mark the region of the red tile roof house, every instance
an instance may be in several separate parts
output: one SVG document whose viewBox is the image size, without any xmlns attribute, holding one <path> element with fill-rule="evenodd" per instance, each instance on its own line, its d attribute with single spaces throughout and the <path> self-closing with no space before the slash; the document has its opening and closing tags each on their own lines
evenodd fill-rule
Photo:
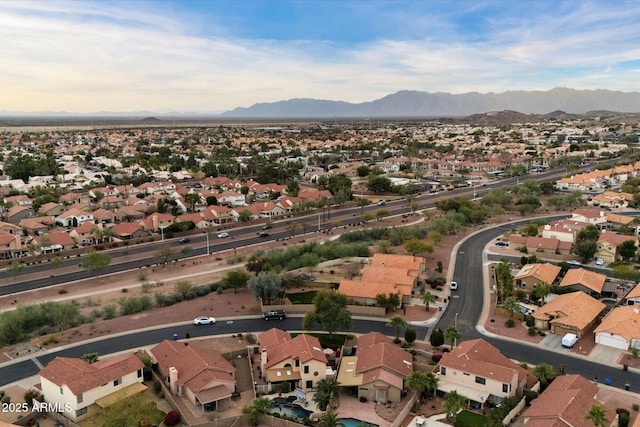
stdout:
<svg viewBox="0 0 640 427">
<path fill-rule="evenodd" d="M 554 284 L 555 281 L 562 269 L 556 265 L 548 263 L 543 263 L 541 264 L 527 264 L 520 269 L 514 277 L 514 282 L 517 289 L 531 293 L 539 282 L 545 283 L 550 286 Z"/>
<path fill-rule="evenodd" d="M 90 364 L 80 359 L 57 357 L 39 372 L 42 391 L 45 401 L 69 409 L 62 414 L 75 422 L 88 416 L 100 407 L 108 407 L 117 401 L 141 392 L 147 388 L 143 383 L 143 364 L 135 355 L 125 355 L 100 361 Z"/>
<path fill-rule="evenodd" d="M 307 334 L 301 334 L 293 338 L 288 332 L 275 328 L 273 328 L 259 335 L 260 359 L 260 368 L 262 376 L 271 384 L 279 384 L 285 381 L 289 381 L 292 389 L 297 388 L 309 390 L 317 386 L 318 382 L 327 378 L 327 358 L 317 338 Z"/>
<path fill-rule="evenodd" d="M 215 350 L 184 342 L 166 340 L 151 349 L 152 361 L 158 364 L 159 371 L 172 394 L 186 397 L 193 406 L 200 406 L 201 410 L 205 404 L 217 403 L 218 409 L 222 409 L 221 405 L 229 405 L 232 396 L 236 389 L 235 367 Z"/>
<path fill-rule="evenodd" d="M 159 233 L 169 226 L 174 223 L 175 219 L 173 215 L 167 214 L 154 213 L 150 215 L 146 218 L 139 222 L 143 229 L 149 231 Z"/>
<path fill-rule="evenodd" d="M 142 227 L 139 223 L 131 222 L 124 222 L 115 224 L 109 228 L 113 231 L 113 236 L 122 240 L 127 240 L 141 238 L 148 236 L 148 233 L 142 229 Z"/>
<path fill-rule="evenodd" d="M 572 242 L 565 242 L 554 238 L 532 237 L 528 237 L 517 235 L 512 235 L 509 239 L 510 245 L 518 247 L 526 247 L 528 253 L 533 254 L 540 253 L 569 255 L 572 247 Z"/>
<path fill-rule="evenodd" d="M 481 339 L 460 342 L 450 353 L 445 353 L 434 371 L 439 379 L 437 390 L 445 393 L 455 390 L 469 400 L 482 406 L 486 403 L 499 403 L 506 398 L 515 396 L 522 397 L 527 379 L 527 370 L 500 353 L 498 349 Z"/>
<path fill-rule="evenodd" d="M 607 276 L 602 274 L 579 268 L 574 268 L 567 271 L 565 276 L 559 284 L 560 288 L 572 288 L 583 292 L 591 296 L 597 297 L 602 296 L 612 296 L 615 294 L 616 286 L 615 282 L 606 282 Z"/>
<path fill-rule="evenodd" d="M 607 426 L 617 425 L 617 414 L 598 399 L 598 387 L 590 381 L 579 375 L 573 374 L 569 375 L 561 375 L 555 378 L 550 384 L 536 399 L 532 400 L 531 405 L 520 415 L 526 427 L 560 427 L 564 426 L 577 427 L 594 427 L 594 422 L 585 419 L 593 405 L 598 404 L 606 411 Z"/>
<path fill-rule="evenodd" d="M 591 330 L 598 320 L 605 309 L 607 305 L 580 291 L 558 295 L 541 307 L 536 310 L 533 314 L 536 327 L 545 330 L 550 330 L 552 334 L 562 335 L 569 333 L 575 334 L 580 338 Z"/>
<path fill-rule="evenodd" d="M 86 222 L 93 223 L 94 219 L 92 213 L 84 210 L 74 208 L 70 208 L 65 212 L 62 213 L 55 218 L 55 222 L 60 225 L 64 227 L 76 227 Z"/>
<path fill-rule="evenodd" d="M 612 232 L 603 231 L 598 238 L 595 257 L 604 259 L 607 262 L 614 262 L 622 260 L 619 254 L 619 247 L 623 242 L 631 240 L 638 246 L 638 240 L 637 236 L 619 234 Z"/>
<path fill-rule="evenodd" d="M 18 257 L 28 252 L 27 248 L 23 245 L 21 236 L 7 233 L 0 233 L 0 259 L 12 259 Z"/>
<path fill-rule="evenodd" d="M 637 305 L 628 305 L 613 308 L 595 329 L 595 343 L 600 344 L 627 351 L 631 348 L 640 348 L 640 307 Z"/>
<path fill-rule="evenodd" d="M 345 356 L 343 351 L 338 372 L 338 382 L 341 387 L 348 387 L 357 393 L 358 398 L 365 398 L 372 401 L 383 403 L 390 401 L 396 403 L 401 401 L 404 387 L 404 381 L 413 371 L 413 360 L 412 355 L 393 343 L 391 338 L 376 332 L 371 332 L 358 338 L 355 355 Z"/>
</svg>

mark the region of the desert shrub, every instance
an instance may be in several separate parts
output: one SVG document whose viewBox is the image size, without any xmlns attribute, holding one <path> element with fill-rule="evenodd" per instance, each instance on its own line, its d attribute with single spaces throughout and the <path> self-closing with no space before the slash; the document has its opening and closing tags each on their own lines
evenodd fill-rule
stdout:
<svg viewBox="0 0 640 427">
<path fill-rule="evenodd" d="M 115 304 L 108 304 L 103 307 L 101 313 L 101 317 L 106 320 L 115 318 L 116 316 L 117 308 Z"/>
<path fill-rule="evenodd" d="M 531 327 L 535 326 L 535 319 L 530 315 L 526 315 L 525 318 L 525 323 L 527 327 Z"/>
<path fill-rule="evenodd" d="M 535 336 L 538 332 L 538 328 L 532 326 L 528 328 L 528 335 L 531 336 Z"/>
<path fill-rule="evenodd" d="M 120 311 L 121 315 L 129 315 L 141 312 L 149 309 L 153 307 L 151 299 L 149 296 L 143 295 L 145 296 L 125 298 L 123 297 L 119 299 L 118 303 L 120 306 Z"/>
<path fill-rule="evenodd" d="M 533 390 L 525 390 L 525 402 L 527 406 L 529 406 L 531 401 L 539 396 L 539 393 Z"/>
<path fill-rule="evenodd" d="M 216 293 L 218 294 L 222 294 L 223 290 L 223 287 L 222 286 L 218 286 L 216 289 Z"/>
<path fill-rule="evenodd" d="M 405 331 L 405 336 L 404 334 L 405 340 L 408 344 L 411 344 L 416 340 L 417 336 L 416 330 L 412 328 L 407 328 Z"/>
<path fill-rule="evenodd" d="M 515 323 L 514 319 L 509 318 L 505 323 L 505 325 L 509 328 L 513 328 L 515 327 Z"/>
</svg>

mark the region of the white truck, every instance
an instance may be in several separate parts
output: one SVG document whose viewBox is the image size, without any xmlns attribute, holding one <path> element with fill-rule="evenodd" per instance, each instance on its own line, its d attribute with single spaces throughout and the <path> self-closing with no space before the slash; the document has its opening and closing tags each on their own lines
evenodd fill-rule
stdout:
<svg viewBox="0 0 640 427">
<path fill-rule="evenodd" d="M 578 341 L 578 336 L 569 332 L 562 337 L 562 341 L 561 342 L 563 347 L 568 348 L 572 348 Z"/>
</svg>

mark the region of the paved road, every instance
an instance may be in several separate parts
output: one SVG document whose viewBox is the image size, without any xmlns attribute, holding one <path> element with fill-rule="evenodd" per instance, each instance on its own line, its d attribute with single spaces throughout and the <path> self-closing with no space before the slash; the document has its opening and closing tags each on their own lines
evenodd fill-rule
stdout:
<svg viewBox="0 0 640 427">
<path fill-rule="evenodd" d="M 625 384 L 631 384 L 631 390 L 640 390 L 640 374 L 633 372 L 626 372 L 619 367 L 609 366 L 585 359 L 546 349 L 542 347 L 483 335 L 475 328 L 479 323 L 482 311 L 485 286 L 483 282 L 482 261 L 482 252 L 485 245 L 503 233 L 504 228 L 492 228 L 483 230 L 467 239 L 459 245 L 456 256 L 455 271 L 453 277 L 459 284 L 458 290 L 453 292 L 459 298 L 451 298 L 447 308 L 434 327 L 444 330 L 449 326 L 456 323 L 456 312 L 458 329 L 463 340 L 468 339 L 483 338 L 499 349 L 504 354 L 510 358 L 532 364 L 547 363 L 556 367 L 566 366 L 565 373 L 578 373 L 589 379 L 598 378 L 602 383 L 605 377 L 611 379 L 611 385 L 620 388 L 624 388 Z M 511 227 L 519 227 L 527 222 L 526 220 L 510 224 Z M 561 217 L 549 217 L 552 221 Z"/>
<path fill-rule="evenodd" d="M 243 333 L 250 331 L 262 331 L 274 327 L 290 331 L 302 331 L 301 324 L 302 317 L 290 317 L 282 321 L 265 321 L 261 318 L 242 319 L 232 318 L 227 320 L 221 319 L 214 325 L 206 325 L 196 326 L 192 324 L 182 324 L 148 330 L 129 333 L 85 343 L 68 348 L 34 355 L 37 362 L 44 366 L 56 357 L 80 357 L 84 354 L 94 352 L 104 355 L 159 343 L 165 339 L 171 339 L 174 333 L 178 334 L 179 338 L 184 338 L 188 332 L 192 338 L 216 335 Z M 37 374 L 40 368 L 32 358 L 14 363 L 6 363 L 0 366 L 0 387 Z M 386 321 L 359 320 L 354 318 L 351 330 L 345 332 L 365 333 L 374 331 L 386 334 L 394 334 L 393 328 L 387 327 Z M 417 330 L 418 336 L 426 336 L 427 328 L 412 326 Z"/>
</svg>

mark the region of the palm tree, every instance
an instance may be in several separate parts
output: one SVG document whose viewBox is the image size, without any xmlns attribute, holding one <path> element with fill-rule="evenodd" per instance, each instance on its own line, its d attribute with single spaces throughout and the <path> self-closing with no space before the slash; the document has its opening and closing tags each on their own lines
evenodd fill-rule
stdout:
<svg viewBox="0 0 640 427">
<path fill-rule="evenodd" d="M 250 426 L 258 426 L 258 419 L 261 414 L 267 413 L 271 405 L 271 400 L 266 397 L 258 397 L 253 400 L 251 406 L 244 407 L 242 411 L 244 414 L 248 414 L 249 418 L 248 422 Z"/>
<path fill-rule="evenodd" d="M 516 297 L 510 297 L 506 299 L 502 305 L 503 310 L 505 310 L 508 314 L 509 312 L 510 317 L 508 322 L 510 328 L 512 324 L 513 326 L 514 318 L 514 313 L 519 310 L 519 303 Z"/>
<path fill-rule="evenodd" d="M 543 304 L 544 304 L 546 296 L 550 295 L 550 286 L 545 282 L 540 281 L 536 283 L 534 291 L 535 296 L 541 298 Z"/>
<path fill-rule="evenodd" d="M 436 296 L 430 292 L 426 291 L 428 292 L 423 292 L 420 297 L 420 300 L 425 304 L 425 308 L 428 312 L 429 311 L 431 303 L 435 303 L 436 301 Z"/>
<path fill-rule="evenodd" d="M 346 427 L 345 423 L 338 419 L 338 415 L 331 411 L 327 411 L 318 420 L 317 427 Z"/>
<path fill-rule="evenodd" d="M 592 421 L 596 427 L 605 427 L 609 424 L 609 420 L 606 417 L 606 411 L 603 407 L 598 404 L 593 404 L 590 408 L 589 413 L 583 418 L 587 421 Z"/>
<path fill-rule="evenodd" d="M 456 390 L 453 390 L 447 394 L 443 403 L 443 406 L 446 412 L 446 416 L 448 420 L 453 420 L 458 412 L 463 406 L 467 398 L 459 394 Z"/>
<path fill-rule="evenodd" d="M 454 346 L 458 339 L 462 338 L 461 337 L 460 333 L 454 325 L 449 325 L 451 326 L 448 326 L 444 333 L 445 338 L 450 341 L 450 347 L 452 350 Z"/>
<path fill-rule="evenodd" d="M 408 324 L 405 319 L 400 316 L 393 316 L 386 325 L 388 327 L 395 327 L 395 341 L 398 342 L 399 340 L 399 332 L 400 328 L 406 329 L 408 326 Z"/>
<path fill-rule="evenodd" d="M 323 379 L 318 382 L 317 387 L 318 391 L 316 393 L 313 397 L 313 399 L 318 405 L 319 409 L 326 410 L 329 406 L 331 402 L 333 395 L 337 391 L 339 387 L 339 383 L 335 380 Z"/>
<path fill-rule="evenodd" d="M 420 398 L 425 391 L 430 392 L 437 389 L 439 379 L 433 372 L 413 371 L 406 379 L 406 384 L 409 389 L 417 392 Z"/>
<path fill-rule="evenodd" d="M 549 364 L 541 363 L 535 367 L 532 373 L 541 383 L 542 388 L 545 388 L 557 375 L 555 368 Z"/>
</svg>

